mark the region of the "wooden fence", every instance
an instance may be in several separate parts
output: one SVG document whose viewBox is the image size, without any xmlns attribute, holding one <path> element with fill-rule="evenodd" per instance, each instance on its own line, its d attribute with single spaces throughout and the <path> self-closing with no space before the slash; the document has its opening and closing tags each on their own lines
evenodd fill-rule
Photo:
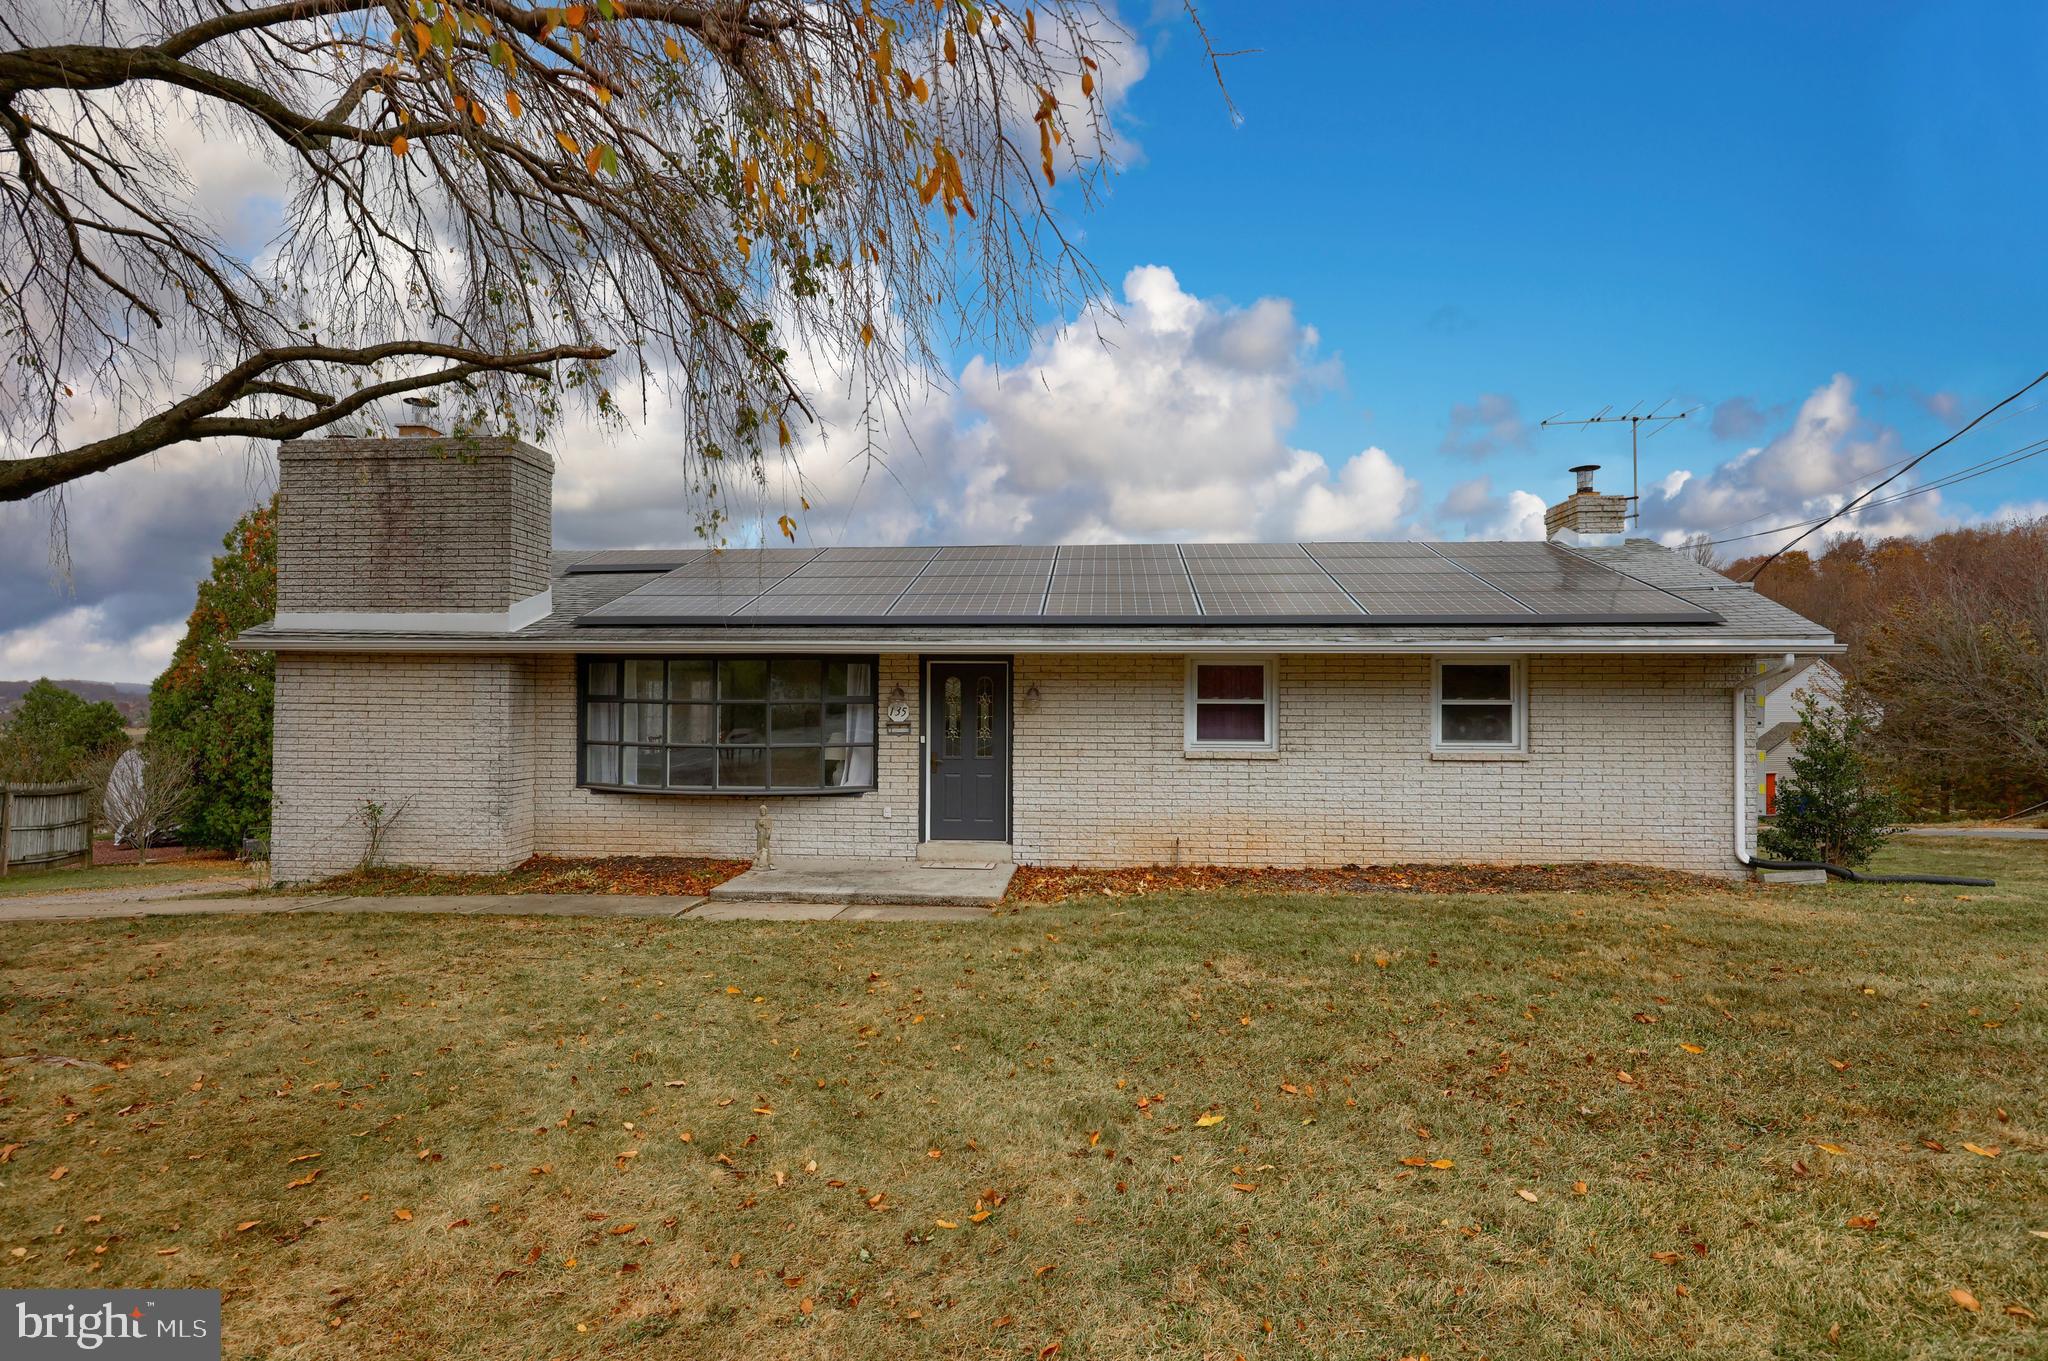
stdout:
<svg viewBox="0 0 2048 1361">
<path fill-rule="evenodd" d="M 8 784 L 0 787 L 0 875 L 27 868 L 41 869 L 90 864 L 92 856 L 91 815 L 87 783 L 76 782 L 53 784 Z"/>
</svg>

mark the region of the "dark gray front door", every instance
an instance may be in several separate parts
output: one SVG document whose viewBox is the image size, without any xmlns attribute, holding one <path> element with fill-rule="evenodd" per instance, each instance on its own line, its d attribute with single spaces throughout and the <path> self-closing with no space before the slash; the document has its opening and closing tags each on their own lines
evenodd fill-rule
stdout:
<svg viewBox="0 0 2048 1361">
<path fill-rule="evenodd" d="M 1009 722 L 1007 666 L 995 662 L 934 662 L 930 668 L 928 733 L 930 818 L 928 835 L 931 840 L 1007 841 L 1008 835 Z"/>
</svg>

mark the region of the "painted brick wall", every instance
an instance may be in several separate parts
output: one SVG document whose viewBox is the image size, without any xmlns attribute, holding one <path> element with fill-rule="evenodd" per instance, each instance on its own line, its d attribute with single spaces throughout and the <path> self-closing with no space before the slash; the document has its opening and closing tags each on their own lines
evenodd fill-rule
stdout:
<svg viewBox="0 0 2048 1361">
<path fill-rule="evenodd" d="M 1537 657 L 1527 660 L 1529 755 L 1521 761 L 1434 760 L 1429 751 L 1430 662 L 1427 658 L 1283 656 L 1278 661 L 1279 752 L 1268 759 L 1189 757 L 1184 751 L 1185 658 L 1162 656 L 1018 657 L 1016 690 L 1040 689 L 1038 706 L 1019 705 L 1016 739 L 1016 852 L 1021 862 L 1056 864 L 1217 863 L 1221 864 L 1620 860 L 1723 873 L 1737 870 L 1731 851 L 1731 689 L 1748 671 L 1747 663 L 1710 659 Z"/>
<path fill-rule="evenodd" d="M 1266 759 L 1189 758 L 1183 751 L 1184 660 L 1180 655 L 1020 657 L 1016 660 L 1016 857 L 1029 864 L 1282 863 L 1622 860 L 1730 874 L 1730 691 L 1753 667 L 1726 659 L 1533 657 L 1527 661 L 1529 753 L 1523 761 L 1432 761 L 1428 743 L 1429 663 L 1425 657 L 1280 657 L 1278 754 Z M 760 799 L 600 793 L 575 788 L 574 659 L 283 654 L 279 657 L 274 872 L 285 880 L 345 870 L 361 857 L 363 834 L 348 818 L 365 797 L 406 806 L 386 843 L 388 860 L 470 869 L 511 865 L 532 852 L 752 854 Z M 777 851 L 788 854 L 913 856 L 917 845 L 920 753 L 915 735 L 879 736 L 877 792 L 860 796 L 771 799 Z M 917 658 L 886 653 L 881 660 L 880 693 L 901 685 L 917 711 Z"/>
<path fill-rule="evenodd" d="M 576 788 L 574 659 L 550 656 L 538 660 L 536 696 L 536 851 L 567 854 L 711 854 L 753 858 L 759 809 L 767 802 L 774 820 L 774 848 L 777 853 L 850 856 L 915 856 L 918 838 L 919 758 L 915 718 L 909 735 L 891 735 L 878 715 L 877 792 L 862 795 L 767 798 L 614 793 Z M 887 653 L 880 657 L 879 691 L 884 709 L 893 687 L 902 686 L 917 715 L 918 662 L 914 656 Z"/>
<path fill-rule="evenodd" d="M 548 589 L 552 463 L 546 454 L 516 440 L 303 439 L 280 445 L 279 609 L 283 611 L 498 611 Z"/>
<path fill-rule="evenodd" d="M 365 831 L 355 816 L 364 800 L 379 801 L 395 812 L 382 849 L 384 861 L 483 870 L 515 865 L 532 853 L 534 829 L 533 660 L 505 657 L 285 653 L 278 656 L 274 730 L 273 875 L 287 881 L 319 877 L 354 867 L 364 855 Z"/>
</svg>

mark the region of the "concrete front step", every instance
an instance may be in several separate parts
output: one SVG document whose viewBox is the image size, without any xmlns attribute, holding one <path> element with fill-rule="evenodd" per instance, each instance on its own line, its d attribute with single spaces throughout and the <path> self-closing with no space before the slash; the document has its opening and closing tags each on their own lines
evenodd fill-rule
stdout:
<svg viewBox="0 0 2048 1361">
<path fill-rule="evenodd" d="M 924 864 L 914 860 L 778 856 L 769 868 L 756 867 L 710 890 L 711 901 L 901 905 L 992 905 L 1001 901 L 1015 867 L 1010 864 Z"/>
<path fill-rule="evenodd" d="M 1006 842 L 933 840 L 920 843 L 917 852 L 917 862 L 927 865 L 995 866 L 1011 864 L 1013 860 L 1012 846 Z"/>
</svg>

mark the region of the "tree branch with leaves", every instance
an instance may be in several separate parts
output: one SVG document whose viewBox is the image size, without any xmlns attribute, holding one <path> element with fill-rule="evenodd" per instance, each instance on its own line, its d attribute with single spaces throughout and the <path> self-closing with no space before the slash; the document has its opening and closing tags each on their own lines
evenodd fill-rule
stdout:
<svg viewBox="0 0 2048 1361">
<path fill-rule="evenodd" d="M 361 416 L 396 394 L 438 393 L 458 433 L 542 434 L 573 404 L 616 420 L 620 384 L 665 388 L 682 413 L 693 484 L 715 487 L 787 446 L 813 406 L 799 355 L 844 364 L 869 403 L 898 404 L 955 340 L 1004 345 L 1101 284 L 1064 226 L 1059 186 L 1091 203 L 1111 163 L 1108 84 L 1128 36 L 1094 4 L 851 0 L 606 0 L 555 6 L 508 0 L 297 0 L 230 10 L 217 0 L 88 0 L 42 20 L 0 14 L 0 230 L 0 315 L 13 348 L 0 383 L 0 500 L 25 498 L 189 439 L 288 439 Z M 278 174 L 282 218 L 260 250 L 241 246 L 193 200 L 167 131 L 183 123 L 259 148 Z M 113 432 L 78 438 L 89 409 Z"/>
</svg>

